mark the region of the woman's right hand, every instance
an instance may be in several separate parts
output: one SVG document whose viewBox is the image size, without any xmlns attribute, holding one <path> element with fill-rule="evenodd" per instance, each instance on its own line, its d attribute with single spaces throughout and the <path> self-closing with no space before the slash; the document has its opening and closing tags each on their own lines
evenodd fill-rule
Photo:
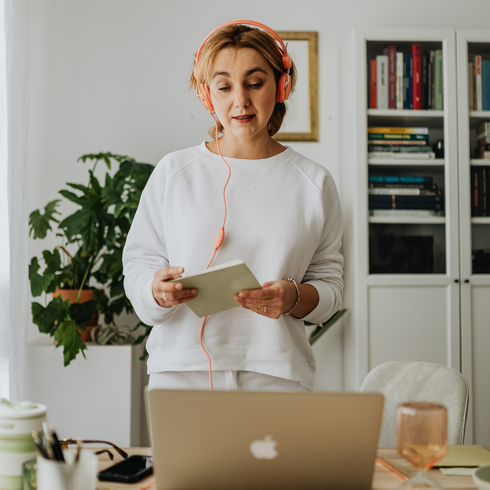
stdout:
<svg viewBox="0 0 490 490">
<path fill-rule="evenodd" d="M 184 289 L 181 283 L 169 283 L 171 280 L 182 277 L 181 273 L 185 270 L 181 267 L 168 267 L 155 272 L 151 287 L 154 299 L 161 307 L 168 308 L 188 301 L 195 298 L 197 295 L 197 289 Z"/>
</svg>

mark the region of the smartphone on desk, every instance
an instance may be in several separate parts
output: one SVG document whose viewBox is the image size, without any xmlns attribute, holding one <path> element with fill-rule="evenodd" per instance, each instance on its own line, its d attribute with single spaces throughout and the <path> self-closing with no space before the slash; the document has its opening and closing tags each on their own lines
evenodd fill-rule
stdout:
<svg viewBox="0 0 490 490">
<path fill-rule="evenodd" d="M 137 482 L 153 473 L 153 464 L 152 457 L 148 456 L 134 455 L 126 459 L 117 463 L 98 473 L 98 479 L 102 481 L 109 481 L 127 483 L 133 483 Z"/>
</svg>

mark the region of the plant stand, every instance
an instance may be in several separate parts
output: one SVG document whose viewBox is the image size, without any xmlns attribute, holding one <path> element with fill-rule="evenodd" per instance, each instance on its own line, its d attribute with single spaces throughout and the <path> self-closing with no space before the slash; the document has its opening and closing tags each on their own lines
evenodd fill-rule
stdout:
<svg viewBox="0 0 490 490">
<path fill-rule="evenodd" d="M 54 424 L 61 438 L 92 439 L 108 441 L 122 447 L 148 445 L 148 441 L 143 401 L 143 388 L 147 384 L 146 363 L 139 360 L 143 350 L 143 345 L 133 346 L 101 346 L 94 343 L 87 344 L 86 360 L 80 355 L 68 367 L 63 367 L 63 353 L 61 348 L 55 349 L 51 338 L 45 337 L 29 343 L 27 349 L 27 361 L 26 394 L 28 399 L 45 404 L 48 406 L 47 420 Z"/>
</svg>

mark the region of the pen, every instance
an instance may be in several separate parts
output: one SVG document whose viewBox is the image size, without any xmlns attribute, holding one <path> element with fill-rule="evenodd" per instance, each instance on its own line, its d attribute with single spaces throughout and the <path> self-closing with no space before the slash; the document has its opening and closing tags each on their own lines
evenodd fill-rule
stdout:
<svg viewBox="0 0 490 490">
<path fill-rule="evenodd" d="M 400 478 L 405 481 L 407 481 L 410 479 L 410 475 L 404 470 L 398 466 L 393 464 L 392 462 L 383 457 L 377 457 L 376 460 L 378 462 L 390 471 L 397 475 Z"/>
<path fill-rule="evenodd" d="M 65 461 L 62 449 L 54 427 L 52 424 L 49 424 L 50 435 L 52 436 L 53 441 L 52 443 L 55 456 L 57 460 L 65 462 Z"/>
<path fill-rule="evenodd" d="M 42 440 L 38 432 L 34 431 L 31 432 L 35 444 L 39 452 L 45 459 L 49 459 L 48 455 L 44 446 L 43 445 Z"/>
</svg>

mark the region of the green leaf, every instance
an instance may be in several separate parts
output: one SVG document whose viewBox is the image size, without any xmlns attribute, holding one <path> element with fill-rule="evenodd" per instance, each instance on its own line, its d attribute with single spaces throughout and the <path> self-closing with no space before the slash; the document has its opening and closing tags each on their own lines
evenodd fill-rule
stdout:
<svg viewBox="0 0 490 490">
<path fill-rule="evenodd" d="M 87 347 L 81 339 L 81 334 L 77 327 L 77 324 L 71 318 L 59 323 L 57 326 L 55 334 L 55 338 L 57 341 L 56 348 L 63 346 L 64 367 L 68 366 L 72 360 L 74 360 L 80 351 L 85 356 L 83 352 Z"/>
<path fill-rule="evenodd" d="M 64 229 L 68 240 L 72 240 L 74 237 L 82 235 L 90 228 L 93 219 L 92 213 L 88 210 L 84 209 L 80 209 L 74 213 L 63 220 L 59 225 L 60 228 Z"/>
<path fill-rule="evenodd" d="M 71 201 L 81 206 L 84 206 L 87 202 L 87 200 L 70 191 L 64 190 L 60 190 L 59 192 L 62 196 Z"/>
<path fill-rule="evenodd" d="M 50 202 L 45 206 L 44 210 L 44 214 L 41 214 L 38 209 L 32 212 L 29 217 L 29 236 L 33 236 L 34 239 L 42 239 L 46 237 L 48 231 L 52 230 L 50 222 L 54 222 L 58 223 L 59 221 L 53 217 L 56 214 L 60 214 L 56 209 L 56 208 L 60 200 L 55 200 Z"/>
<path fill-rule="evenodd" d="M 71 318 L 75 321 L 78 326 L 80 330 L 85 331 L 86 326 L 89 324 L 96 311 L 97 306 L 95 300 L 91 300 L 83 303 L 74 303 L 70 305 L 70 310 L 69 310 Z"/>
<path fill-rule="evenodd" d="M 31 292 L 34 297 L 40 296 L 43 292 L 47 291 L 49 285 L 54 278 L 54 274 L 47 272 L 42 276 L 37 273 L 40 267 L 37 257 L 33 257 L 29 266 L 29 277 L 31 288 Z"/>
<path fill-rule="evenodd" d="M 54 333 L 56 325 L 56 321 L 61 311 L 59 303 L 57 301 L 53 300 L 45 307 L 36 302 L 32 303 L 31 307 L 33 322 L 37 325 L 40 332 L 48 334 L 52 336 Z"/>
</svg>

